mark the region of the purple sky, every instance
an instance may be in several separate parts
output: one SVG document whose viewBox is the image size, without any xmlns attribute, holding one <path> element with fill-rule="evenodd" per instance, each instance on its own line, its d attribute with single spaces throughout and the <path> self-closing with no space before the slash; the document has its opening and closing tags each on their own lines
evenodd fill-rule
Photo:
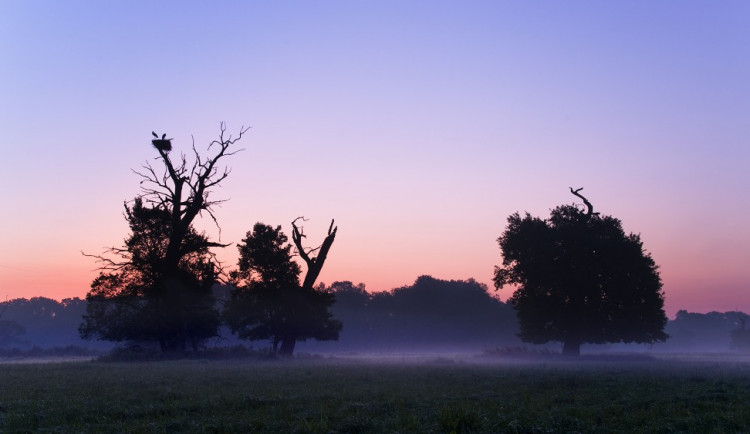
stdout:
<svg viewBox="0 0 750 434">
<path fill-rule="evenodd" d="M 220 121 L 235 134 L 243 125 L 253 127 L 241 144 L 246 150 L 227 161 L 234 170 L 217 195 L 230 200 L 217 211 L 224 242 L 238 242 L 256 221 L 282 226 L 289 234 L 291 220 L 304 214 L 310 242 L 320 242 L 332 217 L 340 230 L 320 280 L 364 282 L 372 292 L 409 284 L 423 273 L 446 279 L 475 279 L 489 284 L 501 256 L 496 242 L 509 214 L 518 211 L 546 217 L 553 206 L 575 202 L 567 187 L 581 187 L 599 212 L 621 218 L 627 232 L 638 232 L 661 269 L 668 311 L 750 310 L 750 170 L 750 2 L 633 1 L 625 2 L 282 2 L 12 1 L 0 2 L 0 119 L 3 191 L 0 232 L 0 296 L 12 298 L 41 295 L 57 298 L 85 295 L 97 265 L 79 252 L 100 253 L 105 246 L 120 245 L 127 232 L 121 204 L 138 194 L 138 177 L 130 172 L 156 155 L 149 143 L 151 130 L 168 133 L 178 150 L 189 150 L 192 134 L 200 150 L 218 135 Z M 230 265 L 237 260 L 232 246 L 219 256 Z M 197 224 L 215 237 L 218 231 L 209 220 Z"/>
</svg>

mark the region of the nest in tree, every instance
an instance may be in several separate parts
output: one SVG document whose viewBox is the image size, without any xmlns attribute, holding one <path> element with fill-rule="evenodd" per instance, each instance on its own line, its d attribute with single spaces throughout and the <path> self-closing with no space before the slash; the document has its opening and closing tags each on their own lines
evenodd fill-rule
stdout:
<svg viewBox="0 0 750 434">
<path fill-rule="evenodd" d="M 157 149 L 161 151 L 167 152 L 171 150 L 172 148 L 171 139 L 153 139 L 152 142 L 153 146 Z"/>
</svg>

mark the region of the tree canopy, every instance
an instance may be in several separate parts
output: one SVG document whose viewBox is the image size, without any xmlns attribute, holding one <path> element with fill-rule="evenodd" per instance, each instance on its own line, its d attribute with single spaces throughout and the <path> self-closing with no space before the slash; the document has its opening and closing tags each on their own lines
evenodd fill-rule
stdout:
<svg viewBox="0 0 750 434">
<path fill-rule="evenodd" d="M 541 219 L 527 214 L 523 217 L 516 213 L 510 216 L 505 231 L 498 239 L 503 258 L 502 267 L 496 267 L 494 281 L 498 290 L 508 284 L 517 286 L 509 301 L 516 309 L 520 324 L 520 338 L 532 343 L 563 342 L 563 352 L 567 354 L 579 354 L 581 343 L 630 342 L 651 342 L 664 341 L 667 337 L 663 330 L 667 320 L 663 307 L 662 285 L 657 266 L 651 256 L 644 250 L 639 234 L 624 234 L 620 220 L 593 212 L 593 205 L 576 190 L 570 189 L 572 193 L 584 200 L 586 211 L 574 205 L 559 206 L 552 211 L 549 219 Z"/>
<path fill-rule="evenodd" d="M 336 299 L 331 292 L 312 287 L 314 279 L 305 280 L 305 284 L 300 285 L 299 278 L 302 270 L 292 257 L 292 247 L 279 225 L 275 228 L 257 222 L 239 245 L 240 258 L 238 262 L 239 269 L 232 274 L 237 285 L 224 311 L 225 320 L 232 330 L 241 337 L 253 340 L 270 340 L 273 353 L 287 357 L 292 355 L 296 342 L 308 339 L 337 340 L 343 324 L 333 318 L 329 309 Z M 314 265 L 322 267 L 321 254 L 314 258 L 303 251 L 308 260 Z M 302 234 L 295 228 L 295 238 Z M 328 246 L 334 241 L 331 236 Z"/>
<path fill-rule="evenodd" d="M 209 251 L 207 238 L 190 227 L 183 237 L 180 260 L 177 267 L 167 271 L 163 261 L 169 241 L 172 223 L 168 210 L 144 206 L 140 199 L 136 199 L 132 206 L 126 205 L 126 215 L 131 231 L 121 255 L 124 260 L 117 270 L 102 272 L 92 283 L 91 289 L 86 298 L 88 302 L 87 311 L 80 329 L 82 337 L 116 341 L 157 341 L 164 350 L 185 350 L 185 344 L 190 343 L 194 348 L 205 339 L 216 335 L 219 319 L 211 293 L 211 287 L 216 280 L 218 268 L 212 255 Z"/>
</svg>

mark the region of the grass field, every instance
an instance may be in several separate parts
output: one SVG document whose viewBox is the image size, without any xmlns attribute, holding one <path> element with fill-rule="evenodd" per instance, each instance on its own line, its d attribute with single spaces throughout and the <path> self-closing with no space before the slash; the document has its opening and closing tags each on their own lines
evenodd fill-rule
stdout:
<svg viewBox="0 0 750 434">
<path fill-rule="evenodd" d="M 575 363 L 550 358 L 528 363 L 506 359 L 427 357 L 423 358 L 384 358 L 377 360 L 330 358 L 282 361 L 175 361 L 130 363 L 74 362 L 60 363 L 0 364 L 0 432 L 211 432 L 308 432 L 313 433 L 432 432 L 750 432 L 750 365 L 740 361 L 698 360 L 632 360 L 588 359 Z"/>
</svg>

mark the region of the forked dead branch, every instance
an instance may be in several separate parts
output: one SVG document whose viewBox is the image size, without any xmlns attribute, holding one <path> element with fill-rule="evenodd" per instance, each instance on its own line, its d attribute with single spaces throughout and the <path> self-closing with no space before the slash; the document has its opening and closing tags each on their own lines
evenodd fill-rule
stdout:
<svg viewBox="0 0 750 434">
<path fill-rule="evenodd" d="M 305 221 L 304 217 L 299 217 L 292 221 L 293 230 L 292 237 L 298 253 L 305 262 L 307 266 L 307 271 L 302 286 L 303 288 L 312 289 L 321 271 L 337 232 L 337 227 L 334 227 L 334 221 L 332 218 L 326 237 L 321 245 L 315 248 L 305 249 L 302 244 L 302 238 L 307 237 L 304 233 L 304 227 L 297 227 L 297 221 L 301 220 Z M 310 255 L 317 251 L 317 256 Z"/>
</svg>

